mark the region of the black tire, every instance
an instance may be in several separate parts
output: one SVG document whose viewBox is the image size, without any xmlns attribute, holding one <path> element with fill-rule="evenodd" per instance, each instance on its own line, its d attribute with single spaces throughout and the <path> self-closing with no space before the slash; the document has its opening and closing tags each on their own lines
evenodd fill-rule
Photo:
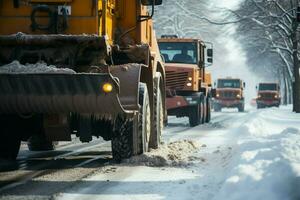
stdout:
<svg viewBox="0 0 300 200">
<path fill-rule="evenodd" d="M 1 141 L 0 144 L 1 145 L 0 150 L 0 158 L 6 160 L 16 160 L 17 156 L 19 152 L 21 141 L 20 139 L 15 138 L 11 138 L 9 139 L 4 140 L 6 141 Z"/>
<path fill-rule="evenodd" d="M 150 139 L 149 147 L 153 149 L 157 149 L 160 146 L 161 142 L 162 131 L 164 124 L 164 116 L 162 94 L 160 87 L 160 80 L 161 76 L 160 73 L 157 73 L 157 74 L 154 81 L 154 117 L 153 128 Z"/>
<path fill-rule="evenodd" d="M 149 147 L 151 132 L 151 114 L 150 105 L 149 96 L 146 84 L 142 84 L 141 82 L 139 89 L 139 103 L 140 107 L 139 118 L 139 131 L 138 135 L 139 139 L 138 138 L 139 145 L 139 149 L 138 154 L 141 154 L 149 151 Z"/>
<path fill-rule="evenodd" d="M 190 127 L 194 127 L 200 124 L 201 117 L 200 114 L 201 116 L 200 111 L 200 105 L 195 105 L 197 106 L 193 106 L 189 107 L 189 121 Z"/>
<path fill-rule="evenodd" d="M 134 122 L 133 120 L 118 118 L 115 121 L 115 128 L 111 143 L 112 149 L 112 153 L 113 159 L 117 161 L 118 162 L 122 160 L 123 159 L 128 158 L 132 156 L 134 151 L 133 138 L 133 130 Z"/>
<path fill-rule="evenodd" d="M 209 96 L 207 99 L 207 112 L 206 121 L 204 122 L 209 123 L 211 119 L 211 99 Z"/>
<path fill-rule="evenodd" d="M 200 111 L 201 121 L 200 119 L 201 124 L 204 124 L 206 122 L 207 114 L 207 100 L 206 96 L 202 96 L 201 101 L 200 107 Z"/>
<path fill-rule="evenodd" d="M 238 111 L 240 112 L 244 112 L 244 104 L 240 104 L 238 107 Z"/>
<path fill-rule="evenodd" d="M 148 151 L 148 145 L 150 137 L 151 125 L 150 107 L 149 102 L 149 98 L 148 91 L 146 85 L 141 83 L 139 89 L 139 98 L 140 110 L 138 115 L 138 119 L 134 120 L 135 119 L 124 119 L 120 117 L 116 119 L 111 144 L 112 142 L 112 151 L 113 159 L 118 162 L 124 159 L 129 158 L 132 156 L 140 154 Z M 138 130 L 135 135 L 135 130 L 134 126 L 138 126 Z M 137 121 L 137 123 L 134 122 Z"/>
<path fill-rule="evenodd" d="M 27 142 L 28 149 L 31 151 L 48 151 L 55 150 L 55 143 L 51 141 L 47 140 L 47 138 L 42 134 L 38 135 L 35 135 L 31 136 Z"/>
<path fill-rule="evenodd" d="M 18 134 L 14 129 L 13 127 L 9 127 L 10 123 L 4 124 L 1 123 L 1 128 L 0 130 L 2 139 L 0 141 L 0 159 L 7 160 L 12 160 L 10 161 L 16 160 L 17 156 L 18 155 L 21 143 L 21 139 L 18 135 Z"/>
</svg>

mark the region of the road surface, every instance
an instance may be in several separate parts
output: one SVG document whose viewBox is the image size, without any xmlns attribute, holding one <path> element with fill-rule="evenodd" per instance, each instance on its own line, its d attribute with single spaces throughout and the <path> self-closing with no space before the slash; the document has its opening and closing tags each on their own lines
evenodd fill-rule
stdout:
<svg viewBox="0 0 300 200">
<path fill-rule="evenodd" d="M 300 115 L 291 113 L 289 106 L 278 109 L 274 108 L 258 110 L 249 109 L 242 114 L 230 109 L 213 114 L 211 123 L 192 128 L 188 127 L 188 119 L 169 117 L 169 125 L 165 128 L 163 138 L 164 144 L 157 150 L 153 150 L 145 155 L 135 157 L 120 164 L 114 163 L 111 157 L 110 143 L 101 140 L 97 140 L 89 144 L 82 144 L 76 141 L 59 145 L 56 151 L 48 152 L 29 152 L 24 144 L 16 163 L 1 163 L 0 182 L 0 199 L 66 199 L 70 200 L 97 199 L 101 200 L 112 199 L 158 200 L 163 199 L 172 200 L 193 199 L 197 200 L 224 199 L 268 199 L 272 200 L 299 199 L 300 173 Z"/>
</svg>

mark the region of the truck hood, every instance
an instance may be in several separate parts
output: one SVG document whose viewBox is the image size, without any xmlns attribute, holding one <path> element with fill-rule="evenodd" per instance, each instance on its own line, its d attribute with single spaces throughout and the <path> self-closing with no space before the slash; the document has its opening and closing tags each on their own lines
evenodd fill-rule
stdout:
<svg viewBox="0 0 300 200">
<path fill-rule="evenodd" d="M 224 92 L 222 91 L 226 92 L 224 91 L 230 91 L 239 92 L 242 90 L 239 88 L 216 88 L 216 91 Z"/>
<path fill-rule="evenodd" d="M 265 90 L 263 91 L 258 91 L 258 94 L 278 94 L 279 92 L 278 91 L 270 90 Z"/>
<path fill-rule="evenodd" d="M 199 67 L 195 64 L 178 63 L 165 63 L 165 66 L 166 70 L 172 70 L 174 68 L 179 68 L 177 67 L 188 69 L 194 69 Z"/>
</svg>

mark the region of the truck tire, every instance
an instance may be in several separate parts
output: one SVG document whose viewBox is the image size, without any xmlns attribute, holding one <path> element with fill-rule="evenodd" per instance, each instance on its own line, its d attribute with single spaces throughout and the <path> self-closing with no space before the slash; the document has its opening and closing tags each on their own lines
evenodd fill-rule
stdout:
<svg viewBox="0 0 300 200">
<path fill-rule="evenodd" d="M 206 121 L 204 122 L 209 123 L 211 119 L 211 99 L 209 96 L 207 99 L 207 112 Z"/>
<path fill-rule="evenodd" d="M 2 138 L 0 141 L 0 159 L 8 160 L 12 160 L 12 161 L 16 159 L 19 152 L 20 147 L 21 143 L 21 138 L 19 138 L 17 132 L 13 131 L 14 127 L 11 131 L 9 127 L 7 127 L 7 124 L 1 124 L 1 130 L 0 130 Z"/>
<path fill-rule="evenodd" d="M 238 109 L 239 112 L 244 112 L 244 104 L 239 104 Z"/>
<path fill-rule="evenodd" d="M 138 132 L 135 137 L 135 124 L 133 119 L 129 119 L 117 118 L 115 122 L 115 126 L 113 135 L 111 143 L 112 143 L 112 154 L 115 161 L 119 162 L 123 159 L 129 158 L 132 156 L 140 154 L 148 151 L 148 145 L 150 137 L 151 125 L 151 117 L 149 101 L 149 97 L 147 88 L 145 84 L 140 84 L 139 91 L 139 96 L 140 110 L 138 116 Z M 136 146 L 138 148 L 135 150 Z"/>
<path fill-rule="evenodd" d="M 115 129 L 114 134 L 112 138 L 111 144 L 112 148 L 112 155 L 114 160 L 118 162 L 122 160 L 123 159 L 128 158 L 132 156 L 134 151 L 133 138 L 133 126 L 134 122 L 133 120 L 118 118 L 115 121 Z"/>
<path fill-rule="evenodd" d="M 201 100 L 201 104 L 200 109 L 203 109 L 201 110 L 200 110 L 201 120 L 201 124 L 204 124 L 206 122 L 207 114 L 207 97 L 205 96 L 203 96 Z"/>
<path fill-rule="evenodd" d="M 21 140 L 20 140 L 16 138 L 11 138 L 11 139 L 3 141 L 0 142 L 1 147 L 0 148 L 0 159 L 9 160 L 16 160 L 17 156 L 18 155 L 21 143 Z"/>
<path fill-rule="evenodd" d="M 189 114 L 189 121 L 190 127 L 194 127 L 200 124 L 200 120 L 201 120 L 199 109 L 200 111 L 199 105 L 194 106 L 190 107 Z"/>
<path fill-rule="evenodd" d="M 48 151 L 55 150 L 55 143 L 51 141 L 47 140 L 47 138 L 42 134 L 38 134 L 40 135 L 35 135 L 31 136 L 27 142 L 28 149 L 31 151 Z"/>
<path fill-rule="evenodd" d="M 158 72 L 156 78 L 155 76 L 154 85 L 154 115 L 153 130 L 151 134 L 150 140 L 149 147 L 153 149 L 157 149 L 161 143 L 161 139 L 162 131 L 164 125 L 163 106 L 162 93 L 160 87 L 160 80 L 161 76 Z"/>
</svg>

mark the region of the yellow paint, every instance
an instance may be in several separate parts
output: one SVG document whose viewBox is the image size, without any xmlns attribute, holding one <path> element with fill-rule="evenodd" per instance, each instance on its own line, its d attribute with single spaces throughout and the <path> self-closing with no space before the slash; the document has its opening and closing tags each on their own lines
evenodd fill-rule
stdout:
<svg viewBox="0 0 300 200">
<path fill-rule="evenodd" d="M 0 35 L 13 34 L 19 32 L 23 32 L 29 34 L 50 34 L 46 31 L 32 31 L 30 26 L 31 22 L 30 16 L 34 6 L 43 4 L 55 9 L 59 5 L 71 6 L 71 16 L 68 16 L 68 29 L 60 34 L 89 34 L 106 35 L 111 44 L 118 42 L 125 45 L 131 45 L 144 43 L 149 45 L 155 56 L 156 56 L 158 48 L 156 44 L 156 39 L 153 33 L 153 27 L 152 20 L 148 20 L 141 22 L 137 22 L 140 15 L 144 16 L 149 14 L 146 7 L 141 5 L 138 0 L 22 0 L 19 8 L 13 8 L 13 0 L 0 0 Z M 39 24 L 47 24 L 50 18 L 44 13 L 38 12 L 36 18 Z"/>
</svg>

